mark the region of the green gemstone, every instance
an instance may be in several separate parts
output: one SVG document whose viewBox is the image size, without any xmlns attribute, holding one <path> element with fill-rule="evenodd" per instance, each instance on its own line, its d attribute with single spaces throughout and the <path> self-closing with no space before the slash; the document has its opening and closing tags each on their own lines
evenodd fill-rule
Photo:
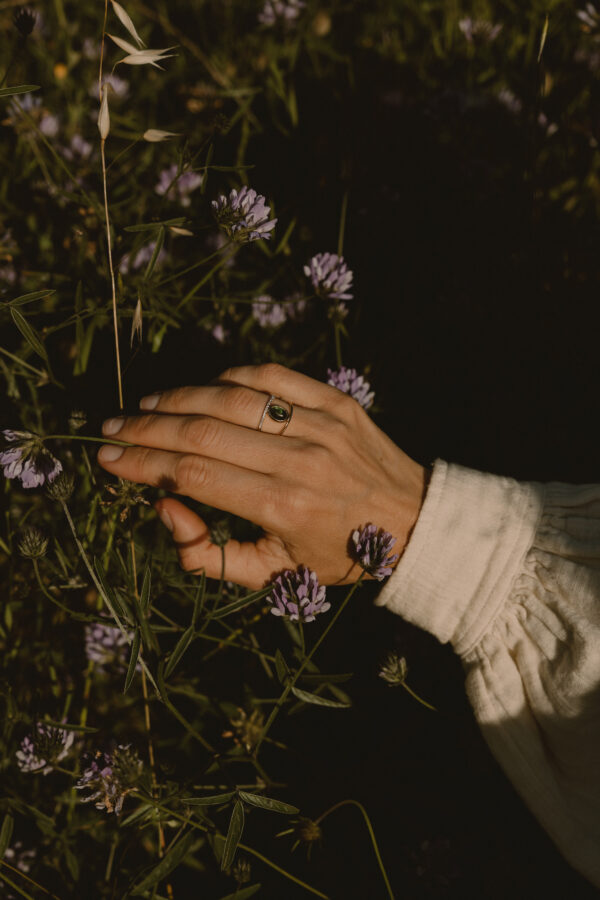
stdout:
<svg viewBox="0 0 600 900">
<path fill-rule="evenodd" d="M 281 406 L 276 404 L 272 404 L 269 408 L 268 413 L 271 419 L 277 422 L 283 422 L 287 420 L 289 416 L 289 412 L 285 408 Z"/>
</svg>

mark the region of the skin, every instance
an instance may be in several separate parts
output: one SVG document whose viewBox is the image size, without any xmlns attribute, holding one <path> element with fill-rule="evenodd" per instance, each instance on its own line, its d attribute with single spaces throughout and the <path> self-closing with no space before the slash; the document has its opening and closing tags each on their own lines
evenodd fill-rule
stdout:
<svg viewBox="0 0 600 900">
<path fill-rule="evenodd" d="M 126 449 L 105 445 L 99 450 L 98 461 L 109 473 L 125 479 L 162 487 L 259 524 L 265 534 L 255 543 L 229 540 L 225 553 L 225 578 L 252 589 L 261 588 L 282 570 L 304 564 L 316 572 L 322 584 L 348 584 L 357 580 L 362 571 L 348 553 L 351 532 L 371 522 L 392 533 L 397 540 L 392 552 L 402 553 L 417 520 L 426 488 L 425 469 L 407 456 L 378 428 L 355 400 L 333 387 L 276 364 L 230 368 L 213 383 L 202 387 L 183 387 L 141 399 L 141 415 L 107 420 L 102 434 L 137 445 Z M 211 543 L 206 523 L 177 499 L 168 496 L 154 505 L 163 523 L 172 531 L 182 567 L 187 571 L 205 570 L 208 577 L 219 578 L 221 571 L 221 549 Z M 292 419 L 284 434 L 280 434 L 282 426 L 265 416 L 262 432 L 257 427 L 270 394 L 295 404 Z"/>
</svg>

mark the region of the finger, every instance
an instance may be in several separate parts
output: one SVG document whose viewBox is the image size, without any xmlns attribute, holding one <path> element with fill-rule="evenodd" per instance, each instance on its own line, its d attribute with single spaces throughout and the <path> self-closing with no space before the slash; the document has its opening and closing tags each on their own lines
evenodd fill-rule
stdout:
<svg viewBox="0 0 600 900">
<path fill-rule="evenodd" d="M 306 442 L 297 438 L 284 444 L 275 435 L 265 434 L 205 415 L 179 415 L 151 414 L 132 417 L 122 417 L 110 419 L 104 422 L 102 430 L 104 435 L 141 446 L 184 453 L 193 453 L 264 473 L 280 471 L 290 465 L 289 452 L 304 450 Z"/>
<path fill-rule="evenodd" d="M 191 572 L 205 572 L 208 578 L 221 578 L 223 557 L 220 547 L 211 543 L 209 528 L 203 520 L 181 502 L 172 498 L 166 498 L 157 502 L 155 508 L 161 520 L 172 533 L 182 568 Z M 224 546 L 224 579 L 254 589 L 259 589 L 273 579 L 274 575 L 290 565 L 290 560 L 282 549 L 278 551 L 276 545 L 264 539 L 254 544 L 231 540 Z"/>
<path fill-rule="evenodd" d="M 340 397 L 338 389 L 288 368 L 274 363 L 269 363 L 256 366 L 244 366 L 231 368 L 222 373 L 217 380 L 221 383 L 228 383 L 247 386 L 256 390 L 282 397 L 290 402 L 311 409 L 327 408 L 330 404 Z"/>
<path fill-rule="evenodd" d="M 118 477 L 159 487 L 188 496 L 207 504 L 269 527 L 273 527 L 277 506 L 274 483 L 270 476 L 248 470 L 231 464 L 189 453 L 178 453 L 141 447 L 117 447 L 113 445 L 104 445 L 98 453 L 98 461 L 105 469 Z"/>
<path fill-rule="evenodd" d="M 245 386 L 229 384 L 216 385 L 183 387 L 142 398 L 139 406 L 145 411 L 151 410 L 161 413 L 188 415 L 205 415 L 218 420 L 225 421 L 257 431 L 262 418 L 262 433 L 281 436 L 282 424 L 272 421 L 268 416 L 262 417 L 269 395 Z M 286 437 L 301 436 L 313 436 L 320 426 L 315 417 L 320 414 L 316 411 L 294 406 L 292 418 L 284 433 Z"/>
</svg>

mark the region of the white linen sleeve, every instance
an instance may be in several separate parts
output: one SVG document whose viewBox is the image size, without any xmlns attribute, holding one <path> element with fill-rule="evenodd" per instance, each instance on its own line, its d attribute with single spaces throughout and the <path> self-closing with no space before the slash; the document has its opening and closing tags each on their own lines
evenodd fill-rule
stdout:
<svg viewBox="0 0 600 900">
<path fill-rule="evenodd" d="M 405 553 L 375 601 L 437 636 L 441 642 L 450 642 L 461 657 L 466 673 L 466 689 L 485 739 L 511 781 L 570 864 L 600 888 L 600 485 L 580 485 L 523 483 L 436 460 L 425 500 Z"/>
</svg>

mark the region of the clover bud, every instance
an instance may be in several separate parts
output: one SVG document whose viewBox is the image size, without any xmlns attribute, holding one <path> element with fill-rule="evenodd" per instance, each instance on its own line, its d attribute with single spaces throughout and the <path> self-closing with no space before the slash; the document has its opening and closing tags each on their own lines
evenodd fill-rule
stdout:
<svg viewBox="0 0 600 900">
<path fill-rule="evenodd" d="M 231 531 L 229 523 L 227 519 L 221 519 L 210 527 L 210 539 L 211 543 L 219 547 L 223 547 L 227 544 L 231 537 Z"/>
<path fill-rule="evenodd" d="M 47 486 L 46 493 L 50 499 L 63 502 L 69 500 L 74 490 L 74 477 L 68 474 L 63 471 L 56 477 L 52 483 Z"/>
<path fill-rule="evenodd" d="M 26 7 L 22 7 L 15 12 L 13 16 L 13 24 L 22 37 L 26 38 L 31 34 L 35 26 L 36 20 L 36 16 L 35 12 Z"/>
<path fill-rule="evenodd" d="M 48 539 L 41 530 L 34 526 L 29 526 L 24 530 L 22 538 L 18 546 L 20 554 L 25 558 L 36 559 L 43 557 L 46 552 L 48 544 Z"/>
<path fill-rule="evenodd" d="M 73 410 L 68 420 L 68 424 L 71 431 L 75 432 L 81 429 L 86 424 L 87 420 L 86 414 L 81 410 Z"/>
</svg>

